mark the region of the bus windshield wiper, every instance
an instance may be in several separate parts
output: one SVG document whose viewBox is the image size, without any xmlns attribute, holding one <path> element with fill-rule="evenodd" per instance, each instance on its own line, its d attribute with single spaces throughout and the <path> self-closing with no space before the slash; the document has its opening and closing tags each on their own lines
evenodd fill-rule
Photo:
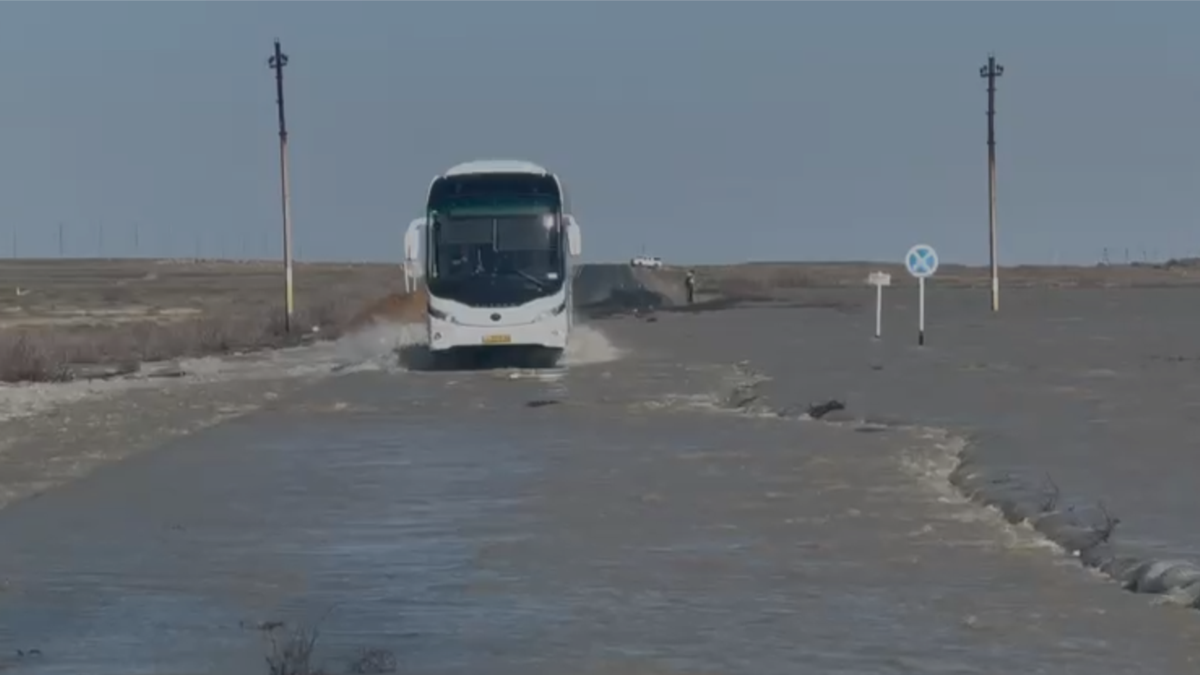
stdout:
<svg viewBox="0 0 1200 675">
<path fill-rule="evenodd" d="M 545 290 L 546 288 L 543 282 L 535 277 L 520 269 L 514 268 L 510 270 L 510 271 L 518 275 L 532 283 L 540 290 Z"/>
</svg>

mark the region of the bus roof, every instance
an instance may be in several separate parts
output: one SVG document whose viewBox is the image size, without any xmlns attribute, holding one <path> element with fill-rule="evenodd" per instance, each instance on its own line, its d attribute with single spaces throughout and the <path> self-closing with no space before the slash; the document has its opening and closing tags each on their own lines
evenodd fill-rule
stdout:
<svg viewBox="0 0 1200 675">
<path fill-rule="evenodd" d="M 491 159 L 482 159 L 461 163 L 452 167 L 445 172 L 442 176 L 457 176 L 473 174 L 492 174 L 497 173 L 550 175 L 547 169 L 531 162 L 519 160 Z"/>
</svg>

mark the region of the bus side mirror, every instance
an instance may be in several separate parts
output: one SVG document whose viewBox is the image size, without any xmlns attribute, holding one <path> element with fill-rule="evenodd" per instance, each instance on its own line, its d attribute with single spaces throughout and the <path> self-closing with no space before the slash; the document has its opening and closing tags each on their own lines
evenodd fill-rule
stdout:
<svg viewBox="0 0 1200 675">
<path fill-rule="evenodd" d="M 572 257 L 580 256 L 582 247 L 580 227 L 572 215 L 563 216 L 567 226 L 567 235 L 569 252 Z"/>
<path fill-rule="evenodd" d="M 404 237 L 404 261 L 409 262 L 420 260 L 420 253 L 421 249 L 420 242 L 427 221 L 425 217 L 420 217 L 410 222 Z"/>
</svg>

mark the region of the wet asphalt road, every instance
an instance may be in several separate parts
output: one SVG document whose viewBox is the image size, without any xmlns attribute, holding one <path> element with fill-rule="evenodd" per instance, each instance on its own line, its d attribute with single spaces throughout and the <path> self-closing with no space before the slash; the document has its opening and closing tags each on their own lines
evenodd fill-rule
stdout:
<svg viewBox="0 0 1200 675">
<path fill-rule="evenodd" d="M 390 649 L 405 673 L 492 673 L 1194 673 L 1200 635 L 1196 617 L 1121 591 L 1082 570 L 1036 537 L 964 502 L 945 486 L 954 442 L 893 431 L 870 433 L 792 420 L 738 416 L 713 406 L 739 379 L 723 329 L 761 337 L 741 344 L 757 361 L 777 368 L 773 397 L 808 396 L 831 363 L 810 361 L 812 378 L 797 378 L 800 358 L 770 352 L 769 331 L 746 328 L 817 318 L 808 310 L 751 310 L 605 324 L 605 330 L 630 351 L 623 360 L 573 367 L 557 380 L 507 379 L 503 373 L 358 372 L 287 393 L 260 411 L 173 442 L 1 511 L 0 633 L 12 673 L 265 673 L 263 636 L 251 626 L 266 619 L 321 626 L 318 659 L 338 673 L 363 649 Z"/>
</svg>

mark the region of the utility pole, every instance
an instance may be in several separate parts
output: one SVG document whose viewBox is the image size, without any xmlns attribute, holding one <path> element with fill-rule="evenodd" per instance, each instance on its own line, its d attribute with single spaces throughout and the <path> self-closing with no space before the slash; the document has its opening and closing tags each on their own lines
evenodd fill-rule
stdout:
<svg viewBox="0 0 1200 675">
<path fill-rule="evenodd" d="M 988 102 L 987 119 L 989 224 L 989 252 L 991 275 L 991 310 L 995 312 L 999 311 L 999 281 L 997 255 L 996 206 L 996 170 L 995 147 L 995 79 L 1002 76 L 1004 69 L 1002 65 L 997 64 L 994 54 L 989 54 L 987 64 L 980 69 L 980 76 L 988 80 Z"/>
<path fill-rule="evenodd" d="M 293 272 L 292 261 L 290 197 L 288 171 L 288 137 L 285 119 L 283 69 L 288 63 L 288 56 L 282 52 L 280 42 L 277 38 L 274 42 L 274 54 L 269 58 L 268 65 L 275 71 L 280 145 L 280 166 L 282 213 L 284 235 L 283 248 L 285 271 L 285 330 L 290 333 L 292 329 L 293 307 Z"/>
<path fill-rule="evenodd" d="M 60 222 L 58 225 L 58 250 L 59 258 L 63 258 L 65 250 L 64 243 L 64 224 Z"/>
<path fill-rule="evenodd" d="M 140 238 L 139 225 L 136 223 L 134 223 L 133 228 L 133 235 L 134 253 L 135 257 L 140 257 Z"/>
</svg>

